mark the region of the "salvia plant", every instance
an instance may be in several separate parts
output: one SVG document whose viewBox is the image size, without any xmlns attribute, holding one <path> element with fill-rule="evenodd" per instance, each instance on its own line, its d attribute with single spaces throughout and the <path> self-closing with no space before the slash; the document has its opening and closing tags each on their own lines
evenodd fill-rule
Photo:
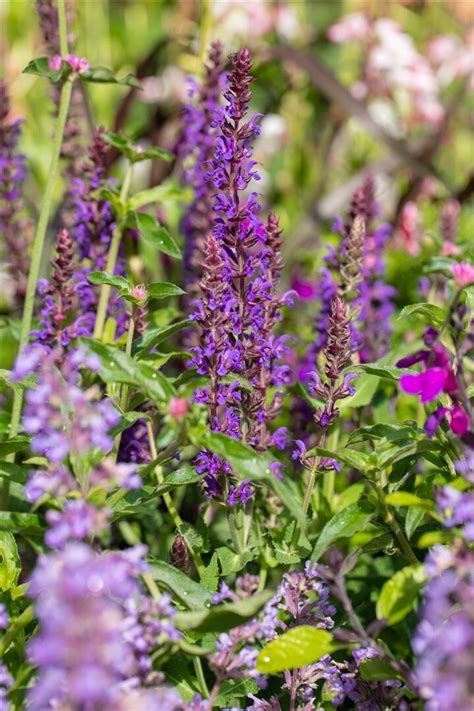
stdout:
<svg viewBox="0 0 474 711">
<path fill-rule="evenodd" d="M 159 129 L 148 142 L 138 130 L 132 138 L 116 126 L 97 126 L 87 101 L 89 84 L 116 84 L 125 107 L 144 86 L 131 74 L 123 77 L 76 54 L 75 11 L 61 0 L 37 0 L 44 56 L 31 60 L 24 72 L 41 80 L 53 125 L 38 208 L 31 206 L 31 158 L 20 151 L 28 122 L 12 115 L 8 83 L 0 82 L 0 196 L 6 339 L 15 349 L 0 374 L 2 406 L 0 445 L 0 709 L 87 711 L 208 711 L 218 708 L 270 711 L 314 711 L 323 709 L 469 711 L 474 707 L 474 275 L 472 240 L 459 198 L 441 199 L 433 208 L 440 223 L 417 249 L 423 219 L 414 200 L 405 200 L 393 225 L 386 223 L 375 170 L 362 174 L 340 214 L 328 220 L 320 259 L 303 259 L 294 272 L 296 237 L 274 208 L 262 147 L 270 118 L 259 112 L 265 58 L 243 46 L 231 52 L 211 35 L 205 15 L 200 61 L 196 56 L 172 144 Z M 379 24 L 358 13 L 331 26 L 330 42 L 371 41 L 364 74 L 365 92 L 384 93 L 399 86 L 394 69 L 376 61 L 388 41 Z M 385 29 L 427 70 L 428 62 L 389 19 Z M 404 280 L 393 279 L 393 254 L 413 260 Z M 430 86 L 431 122 L 441 120 L 440 88 Z M 422 121 L 422 96 L 411 86 L 411 111 Z M 267 15 L 269 32 L 281 33 L 280 15 Z M 152 184 L 143 188 L 143 169 L 153 162 Z"/>
</svg>

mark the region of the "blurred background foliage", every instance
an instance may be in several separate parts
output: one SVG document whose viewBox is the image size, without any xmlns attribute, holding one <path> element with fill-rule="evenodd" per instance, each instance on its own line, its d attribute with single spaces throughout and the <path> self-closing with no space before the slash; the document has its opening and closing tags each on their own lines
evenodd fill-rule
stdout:
<svg viewBox="0 0 474 711">
<path fill-rule="evenodd" d="M 84 144 L 96 125 L 123 132 L 146 145 L 152 143 L 179 152 L 182 106 L 187 100 L 187 77 L 200 75 L 209 42 L 219 38 L 229 53 L 246 43 L 254 51 L 254 110 L 265 115 L 255 157 L 262 163 L 261 189 L 266 205 L 279 214 L 285 235 L 286 281 L 298 274 L 307 279 L 313 278 L 322 262 L 333 216 L 346 210 L 351 195 L 367 171 L 374 172 L 384 220 L 394 223 L 395 230 L 388 262 L 389 280 L 397 285 L 400 306 L 415 300 L 419 262 L 439 247 L 439 209 L 448 196 L 456 196 L 463 204 L 459 242 L 471 243 L 474 232 L 472 204 L 473 99 L 466 77 L 456 77 L 442 88 L 440 98 L 447 118 L 441 126 L 408 119 L 392 97 L 366 97 L 358 101 L 381 130 L 397 143 L 390 146 L 354 115 L 350 90 L 360 78 L 368 50 L 364 42 L 333 43 L 326 34 L 330 25 L 354 12 L 364 12 L 371 22 L 384 17 L 398 22 L 422 56 L 429 42 L 438 35 L 449 35 L 464 43 L 474 20 L 474 2 L 461 0 L 323 0 L 235 2 L 231 0 L 164 0 L 155 3 L 136 0 L 81 0 L 70 3 L 71 45 L 93 65 L 109 66 L 119 77 L 131 71 L 141 79 L 142 91 L 111 85 L 89 84 L 83 98 Z M 28 157 L 31 174 L 26 191 L 27 205 L 34 218 L 48 165 L 53 111 L 44 80 L 21 72 L 31 58 L 44 55 L 35 2 L 4 1 L 2 6 L 4 34 L 3 61 L 14 113 L 25 117 L 21 148 Z M 166 178 L 179 182 L 181 167 L 179 159 L 169 167 L 158 161 L 141 163 L 135 177 L 136 189 L 156 185 Z M 417 199 L 421 217 L 418 249 L 410 253 L 398 232 L 405 203 Z M 180 239 L 178 226 L 185 193 L 165 207 L 164 219 Z M 303 56 L 320 63 L 309 69 L 300 62 Z M 112 175 L 121 176 L 121 166 L 117 158 L 111 168 Z M 321 63 L 329 72 L 329 80 L 321 82 Z M 335 88 L 345 90 L 341 100 L 334 101 Z M 59 205 L 63 189 L 58 180 L 57 197 Z M 304 328 L 304 303 L 300 311 Z"/>
</svg>

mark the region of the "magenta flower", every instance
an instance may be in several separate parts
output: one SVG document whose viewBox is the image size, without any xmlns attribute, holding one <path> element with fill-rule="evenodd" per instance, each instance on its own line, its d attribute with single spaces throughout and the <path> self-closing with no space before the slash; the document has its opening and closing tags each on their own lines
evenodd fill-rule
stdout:
<svg viewBox="0 0 474 711">
<path fill-rule="evenodd" d="M 447 372 L 440 368 L 429 368 L 425 371 L 418 374 L 407 374 L 400 377 L 400 386 L 405 393 L 420 396 L 420 402 L 425 403 L 436 399 L 443 390 L 447 379 Z"/>
</svg>

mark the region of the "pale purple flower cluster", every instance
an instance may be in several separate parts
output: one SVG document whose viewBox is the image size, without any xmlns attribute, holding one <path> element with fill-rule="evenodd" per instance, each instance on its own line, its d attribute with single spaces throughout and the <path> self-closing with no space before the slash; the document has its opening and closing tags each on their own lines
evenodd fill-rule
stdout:
<svg viewBox="0 0 474 711">
<path fill-rule="evenodd" d="M 167 599 L 150 604 L 149 610 L 134 601 L 140 599 L 139 575 L 147 569 L 142 559 L 145 548 L 141 546 L 122 552 L 98 553 L 83 543 L 70 543 L 60 552 L 41 557 L 30 581 L 29 593 L 34 599 L 41 632 L 29 642 L 29 657 L 38 670 L 38 681 L 29 693 L 29 707 L 34 711 L 58 706 L 93 711 L 119 711 L 163 708 L 159 702 L 173 699 L 167 709 L 181 708 L 179 697 L 162 688 L 143 688 L 142 683 L 154 684 L 162 678 L 149 672 L 152 668 L 150 654 L 162 632 L 168 638 L 175 638 L 174 628 L 169 620 L 160 617 L 173 617 L 174 610 Z"/>
<path fill-rule="evenodd" d="M 48 458 L 48 469 L 32 472 L 25 488 L 26 497 L 34 503 L 45 495 L 57 499 L 65 499 L 60 510 L 51 509 L 45 514 L 49 528 L 45 535 L 45 541 L 51 548 L 61 548 L 70 540 L 84 540 L 96 535 L 108 527 L 109 511 L 98 508 L 86 499 L 92 489 L 98 488 L 106 492 L 116 487 L 135 489 L 142 485 L 136 470 L 136 464 L 120 463 L 116 464 L 107 456 L 114 444 L 110 431 L 120 421 L 120 415 L 111 400 L 100 400 L 100 390 L 96 387 L 81 389 L 78 365 L 83 364 L 96 369 L 99 364 L 93 356 L 87 356 L 81 351 L 70 351 L 66 358 L 58 359 L 58 351 L 45 351 L 42 346 L 33 345 L 17 359 L 16 370 L 22 377 L 35 372 L 37 379 L 36 387 L 26 390 L 23 428 L 31 437 L 31 450 Z"/>
<path fill-rule="evenodd" d="M 3 257 L 8 270 L 11 281 L 12 300 L 16 306 L 21 305 L 26 292 L 29 258 L 28 250 L 31 237 L 31 222 L 23 216 L 24 207 L 22 195 L 26 172 L 25 156 L 17 152 L 17 148 L 21 130 L 21 119 L 14 119 L 9 116 L 10 108 L 6 82 L 0 80 L 0 234 L 2 242 Z"/>
<path fill-rule="evenodd" d="M 33 452 L 46 456 L 50 462 L 59 464 L 71 455 L 82 456 L 94 449 L 99 449 L 105 454 L 109 452 L 113 445 L 113 439 L 109 433 L 111 428 L 118 424 L 121 416 L 110 400 L 99 400 L 100 391 L 93 388 L 85 392 L 79 385 L 79 375 L 77 370 L 68 359 L 60 370 L 55 364 L 53 351 L 48 358 L 44 355 L 35 369 L 38 377 L 36 386 L 26 392 L 23 426 L 26 433 L 32 436 L 31 447 Z"/>
<path fill-rule="evenodd" d="M 195 348 L 192 363 L 200 374 L 209 376 L 210 384 L 196 393 L 196 401 L 208 404 L 210 428 L 215 432 L 222 432 L 251 444 L 262 451 L 271 445 L 267 424 L 279 412 L 282 396 L 278 392 L 269 404 L 266 397 L 269 387 L 281 385 L 290 381 L 289 367 L 276 364 L 286 353 L 285 337 L 276 337 L 273 332 L 282 304 L 289 302 L 289 296 L 277 296 L 275 290 L 281 271 L 280 232 L 276 218 L 271 214 L 265 226 L 259 216 L 258 194 L 250 189 L 252 181 L 259 179 L 252 156 L 251 144 L 258 131 L 258 115 L 245 122 L 251 95 L 249 90 L 251 63 L 250 53 L 245 48 L 232 57 L 232 68 L 228 75 L 228 87 L 224 95 L 227 103 L 219 123 L 214 152 L 206 178 L 214 188 L 213 205 L 214 216 L 212 232 L 207 236 L 204 251 L 204 275 L 200 284 L 201 297 L 196 303 L 196 310 L 192 317 L 200 328 L 200 344 Z M 198 471 L 204 473 L 208 496 L 225 496 L 230 504 L 247 501 L 252 494 L 248 481 L 229 489 L 230 466 L 208 452 L 201 452 L 198 458 Z M 241 387 L 239 381 L 229 381 L 232 373 L 242 373 L 252 385 L 252 392 Z"/>
<path fill-rule="evenodd" d="M 414 673 L 420 695 L 426 702 L 426 711 L 438 711 L 449 708 L 453 711 L 471 711 L 474 701 L 472 678 L 474 651 L 474 553 L 461 543 L 450 549 L 445 546 L 434 546 L 426 562 L 426 571 L 430 578 L 424 592 L 424 601 L 420 621 L 412 642 L 413 649 L 418 659 Z"/>
</svg>

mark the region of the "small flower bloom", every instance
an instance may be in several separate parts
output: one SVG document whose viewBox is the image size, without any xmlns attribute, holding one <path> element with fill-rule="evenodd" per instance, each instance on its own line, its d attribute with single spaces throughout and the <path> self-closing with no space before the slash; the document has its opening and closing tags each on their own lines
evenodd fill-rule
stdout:
<svg viewBox="0 0 474 711">
<path fill-rule="evenodd" d="M 169 406 L 169 413 L 174 419 L 179 420 L 186 416 L 189 412 L 189 405 L 188 401 L 184 398 L 171 398 Z"/>
<path fill-rule="evenodd" d="M 469 285 L 474 283 L 474 265 L 466 262 L 462 263 L 457 263 L 452 266 L 452 271 L 454 279 L 457 285 L 461 288 Z"/>
<path fill-rule="evenodd" d="M 54 55 L 49 61 L 49 69 L 52 71 L 58 71 L 61 69 L 62 65 L 62 59 L 60 55 Z"/>
<path fill-rule="evenodd" d="M 400 386 L 405 393 L 415 395 L 419 395 L 422 403 L 428 402 L 437 398 L 440 393 L 442 392 L 446 382 L 446 372 L 440 368 L 430 368 L 418 374 L 407 374 L 400 377 Z"/>
</svg>

